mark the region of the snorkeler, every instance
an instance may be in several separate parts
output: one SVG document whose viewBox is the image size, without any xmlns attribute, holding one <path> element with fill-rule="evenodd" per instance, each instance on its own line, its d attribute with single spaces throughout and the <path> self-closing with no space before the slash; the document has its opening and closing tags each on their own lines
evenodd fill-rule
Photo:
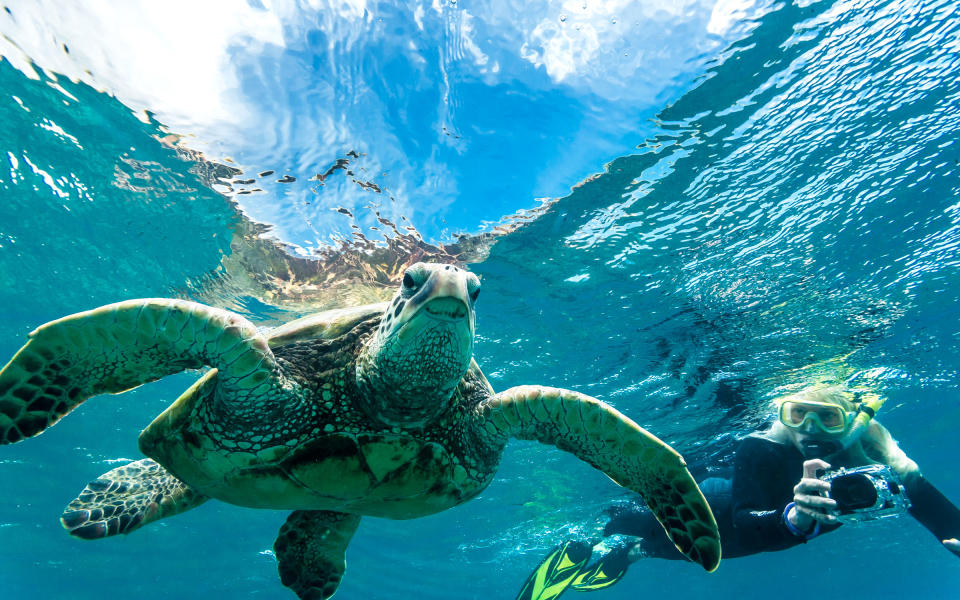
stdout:
<svg viewBox="0 0 960 600">
<path fill-rule="evenodd" d="M 724 559 L 786 549 L 838 528 L 843 522 L 869 520 L 908 512 L 951 551 L 960 557 L 960 510 L 922 476 L 918 466 L 899 447 L 886 428 L 873 418 L 886 399 L 873 393 L 857 391 L 842 385 L 814 385 L 794 394 L 775 399 L 778 418 L 768 430 L 749 435 L 740 442 L 735 454 L 732 478 L 712 477 L 698 484 L 712 507 L 719 527 Z M 588 565 L 592 544 L 571 540 L 555 548 L 529 577 L 516 600 L 554 600 L 566 590 L 591 591 L 606 588 L 621 580 L 632 562 L 647 557 L 674 559 L 682 557 L 660 532 L 660 525 L 647 508 L 635 504 L 611 508 L 602 536 L 623 535 L 636 538 L 615 546 L 594 563 Z"/>
</svg>

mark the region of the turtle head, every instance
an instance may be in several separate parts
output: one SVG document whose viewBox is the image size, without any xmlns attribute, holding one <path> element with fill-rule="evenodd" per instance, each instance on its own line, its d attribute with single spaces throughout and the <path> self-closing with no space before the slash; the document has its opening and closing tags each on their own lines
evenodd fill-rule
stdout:
<svg viewBox="0 0 960 600">
<path fill-rule="evenodd" d="M 451 265 L 417 263 L 406 269 L 399 289 L 381 319 L 380 325 L 363 350 L 357 363 L 356 373 L 364 407 L 369 416 L 391 426 L 416 427 L 424 426 L 449 409 L 454 392 L 471 364 L 475 317 L 474 305 L 479 293 L 480 281 L 474 274 Z"/>
</svg>

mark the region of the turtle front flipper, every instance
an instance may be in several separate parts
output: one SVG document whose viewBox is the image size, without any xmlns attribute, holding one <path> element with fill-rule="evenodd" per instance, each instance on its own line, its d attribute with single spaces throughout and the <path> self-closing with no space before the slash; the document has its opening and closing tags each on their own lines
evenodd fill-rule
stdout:
<svg viewBox="0 0 960 600">
<path fill-rule="evenodd" d="M 712 512 L 681 456 L 669 446 L 606 403 L 574 391 L 538 386 L 520 386 L 503 391 L 481 405 L 487 431 L 494 436 L 509 436 L 551 444 L 570 452 L 602 471 L 617 483 L 640 494 L 680 552 L 709 571 L 717 569 L 721 554 L 719 532 Z"/>
<path fill-rule="evenodd" d="M 325 600 L 335 593 L 346 568 L 345 551 L 359 524 L 361 516 L 331 511 L 309 511 L 299 510 L 292 513 L 281 528 L 273 548 L 278 561 L 278 570 L 283 584 L 291 589 L 303 600 Z"/>
<path fill-rule="evenodd" d="M 89 483 L 79 495 L 66 508 L 61 518 L 61 522 L 71 535 L 86 539 L 94 539 L 129 533 L 151 522 L 183 512 L 205 502 L 208 498 L 192 489 L 151 459 L 143 459 L 111 470 Z"/>
<path fill-rule="evenodd" d="M 0 372 L 0 444 L 13 443 L 40 433 L 89 397 L 103 393 L 118 393 L 188 368 L 199 368 L 205 365 L 217 368 L 219 384 L 227 391 L 242 393 L 261 386 L 272 378 L 281 376 L 267 342 L 254 325 L 239 315 L 197 303 L 168 299 L 145 299 L 121 302 L 62 318 L 39 327 L 29 335 L 29 340 Z"/>
</svg>

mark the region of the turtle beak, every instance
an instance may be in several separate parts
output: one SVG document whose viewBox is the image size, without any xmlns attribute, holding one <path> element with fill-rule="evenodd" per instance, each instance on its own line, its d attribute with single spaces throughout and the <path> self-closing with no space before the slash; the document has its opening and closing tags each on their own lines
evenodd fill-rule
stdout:
<svg viewBox="0 0 960 600">
<path fill-rule="evenodd" d="M 398 338 L 401 343 L 406 343 L 409 339 L 417 334 L 429 323 L 445 324 L 455 328 L 466 327 L 460 337 L 471 340 L 474 332 L 474 315 L 469 299 L 465 277 L 453 271 L 436 270 L 412 300 L 408 309 L 416 311 L 399 330 Z"/>
<path fill-rule="evenodd" d="M 442 321 L 455 322 L 465 319 L 468 315 L 468 309 L 466 304 L 462 301 L 453 297 L 439 297 L 431 300 L 425 305 L 423 309 L 431 318 Z"/>
<path fill-rule="evenodd" d="M 428 284 L 429 289 L 425 290 L 429 296 L 423 306 L 423 310 L 434 319 L 453 322 L 466 318 L 470 313 L 465 279 L 449 271 L 440 270 L 435 273 Z"/>
</svg>

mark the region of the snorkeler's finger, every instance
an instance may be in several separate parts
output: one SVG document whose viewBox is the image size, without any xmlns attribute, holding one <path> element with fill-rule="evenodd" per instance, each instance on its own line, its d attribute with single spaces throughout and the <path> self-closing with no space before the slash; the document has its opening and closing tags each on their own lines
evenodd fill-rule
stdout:
<svg viewBox="0 0 960 600">
<path fill-rule="evenodd" d="M 825 470 L 829 469 L 831 465 L 821 459 L 812 459 L 804 461 L 803 465 L 803 478 L 817 478 L 817 470 Z"/>
<path fill-rule="evenodd" d="M 837 518 L 833 515 L 817 510 L 813 510 L 799 504 L 795 504 L 798 511 L 818 521 L 830 524 L 836 522 Z"/>
<path fill-rule="evenodd" d="M 795 504 L 805 508 L 823 511 L 831 511 L 836 509 L 837 505 L 835 500 L 821 496 L 813 495 L 797 494 L 794 499 Z"/>
<path fill-rule="evenodd" d="M 942 544 L 949 550 L 960 557 L 960 542 L 955 538 L 948 539 L 942 540 Z"/>
<path fill-rule="evenodd" d="M 794 488 L 794 494 L 815 493 L 826 493 L 830 491 L 830 484 L 827 482 L 819 479 L 807 478 L 802 478 Z"/>
</svg>

